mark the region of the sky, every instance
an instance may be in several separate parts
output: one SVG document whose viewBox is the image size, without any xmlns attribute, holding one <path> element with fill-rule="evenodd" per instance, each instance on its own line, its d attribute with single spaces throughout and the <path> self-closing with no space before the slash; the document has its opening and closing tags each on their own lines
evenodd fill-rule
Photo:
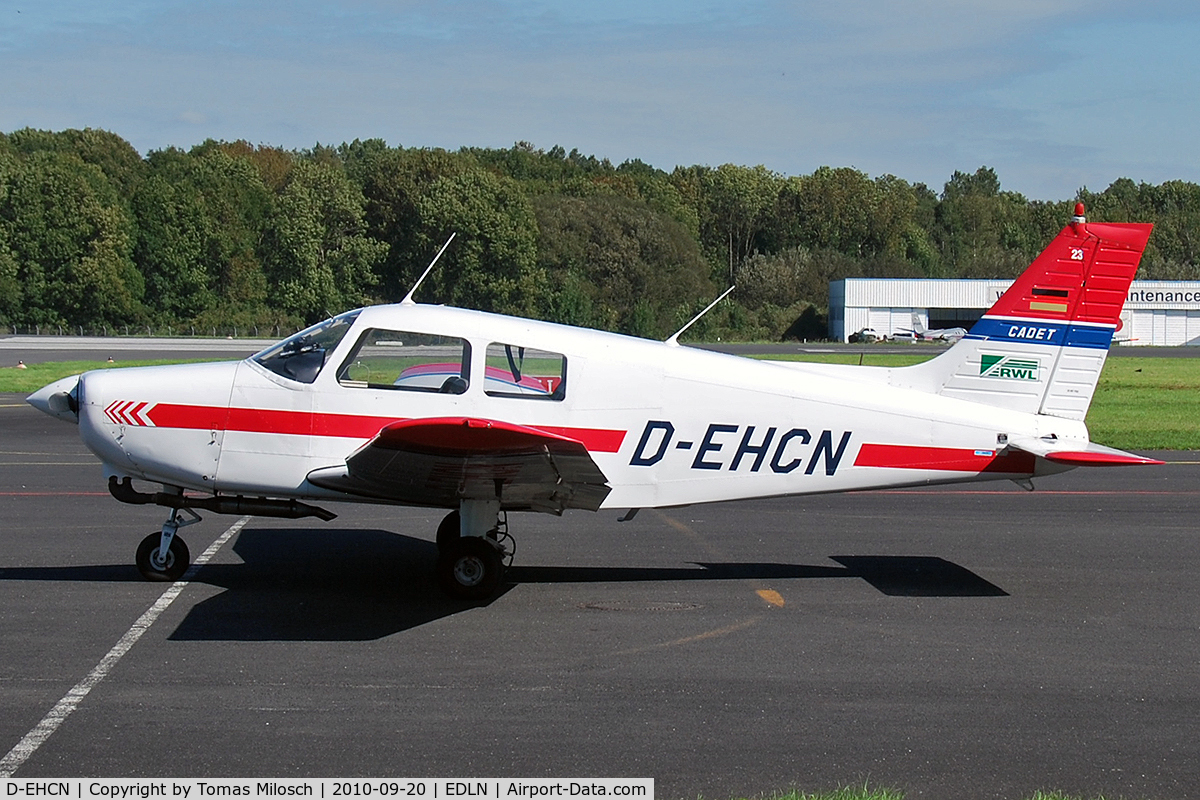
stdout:
<svg viewBox="0 0 1200 800">
<path fill-rule="evenodd" d="M 821 166 L 854 167 L 873 176 L 889 174 L 939 190 L 953 172 L 993 167 L 1004 188 L 1038 200 L 1070 200 L 1082 186 L 1098 192 L 1120 177 L 1156 184 L 1169 180 L 1200 181 L 1200 5 L 1191 0 L 796 0 L 792 2 L 757 0 L 360 0 L 351 2 L 208 0 L 0 0 L 0 131 L 101 127 L 123 137 L 142 153 L 171 146 L 186 148 L 211 138 L 299 149 L 372 137 L 407 147 L 508 147 L 522 140 L 544 149 L 557 145 L 618 163 L 634 158 L 668 171 L 679 165 L 760 164 L 781 175 L 804 175 Z"/>
</svg>

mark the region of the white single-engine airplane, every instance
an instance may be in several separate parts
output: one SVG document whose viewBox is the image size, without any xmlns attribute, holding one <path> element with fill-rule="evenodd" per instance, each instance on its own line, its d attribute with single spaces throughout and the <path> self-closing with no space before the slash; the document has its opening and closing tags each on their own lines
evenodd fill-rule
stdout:
<svg viewBox="0 0 1200 800">
<path fill-rule="evenodd" d="M 902 329 L 900 334 L 895 337 L 897 340 L 911 338 L 912 341 L 939 341 L 953 343 L 958 341 L 967 335 L 967 330 L 961 327 L 932 329 L 926 329 L 918 314 L 914 312 L 911 317 L 913 327 L 909 329 Z"/>
<path fill-rule="evenodd" d="M 27 399 L 40 410 L 79 424 L 82 440 L 102 460 L 110 491 L 121 502 L 169 507 L 168 521 L 137 548 L 136 565 L 148 579 L 175 580 L 184 575 L 190 556 L 176 530 L 199 519 L 195 510 L 291 518 L 335 516 L 312 503 L 359 501 L 451 509 L 437 531 L 439 583 L 453 596 L 486 600 L 500 587 L 508 558 L 507 511 L 635 510 L 731 500 L 996 479 L 1027 480 L 1079 466 L 1163 463 L 1091 443 L 1084 419 L 1151 225 L 1087 223 L 1079 205 L 1074 219 L 963 339 L 929 362 L 902 368 L 765 362 L 619 335 L 460 309 L 404 302 L 354 310 L 309 328 L 243 361 L 91 371 L 50 384 Z M 138 491 L 131 479 L 162 484 L 158 493 Z"/>
</svg>

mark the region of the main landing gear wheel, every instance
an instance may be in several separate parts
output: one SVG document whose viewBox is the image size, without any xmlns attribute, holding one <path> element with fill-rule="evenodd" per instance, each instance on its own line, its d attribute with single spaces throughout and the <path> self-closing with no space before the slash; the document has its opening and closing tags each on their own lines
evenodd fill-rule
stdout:
<svg viewBox="0 0 1200 800">
<path fill-rule="evenodd" d="M 475 601 L 488 599 L 496 593 L 502 581 L 504 569 L 504 554 L 497 545 L 482 537 L 462 537 L 442 552 L 437 565 L 437 576 L 443 590 L 452 597 Z"/>
<path fill-rule="evenodd" d="M 184 541 L 177 536 L 172 538 L 165 557 L 159 552 L 162 536 L 161 532 L 154 532 L 143 539 L 136 551 L 135 562 L 139 571 L 147 580 L 176 582 L 184 575 L 190 563 L 190 553 Z"/>
<path fill-rule="evenodd" d="M 447 554 L 451 548 L 461 537 L 460 525 L 461 527 L 460 512 L 456 510 L 446 515 L 438 527 L 436 537 L 436 545 L 440 556 Z"/>
</svg>

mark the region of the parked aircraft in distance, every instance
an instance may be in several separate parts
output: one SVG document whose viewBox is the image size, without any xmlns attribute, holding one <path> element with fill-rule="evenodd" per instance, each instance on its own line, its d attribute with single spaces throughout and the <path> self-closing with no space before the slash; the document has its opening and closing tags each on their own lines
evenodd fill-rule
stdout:
<svg viewBox="0 0 1200 800">
<path fill-rule="evenodd" d="M 849 336 L 848 343 L 856 344 L 857 343 L 874 343 L 882 340 L 886 340 L 886 337 L 881 337 L 873 328 L 863 328 Z"/>
<path fill-rule="evenodd" d="M 199 519 L 195 510 L 292 518 L 335 516 L 318 504 L 353 501 L 445 508 L 449 512 L 437 530 L 437 579 L 451 595 L 479 600 L 500 588 L 511 551 L 507 514 L 518 510 L 560 514 L 567 509 L 641 509 L 743 499 L 997 479 L 1023 481 L 1080 466 L 1162 463 L 1091 443 L 1084 419 L 1151 225 L 1087 223 L 1080 206 L 1075 217 L 965 337 L 931 361 L 903 368 L 767 362 L 608 333 L 466 310 L 404 302 L 349 311 L 296 334 L 243 361 L 92 371 L 49 384 L 27 400 L 42 411 L 78 423 L 84 444 L 101 459 L 111 493 L 124 503 L 164 505 L 170 517 L 136 549 L 136 566 L 149 579 L 175 580 L 184 575 L 190 556 L 176 530 Z M 158 492 L 140 491 L 134 480 L 162 485 Z"/>
<path fill-rule="evenodd" d="M 913 341 L 942 341 L 950 343 L 954 343 L 965 337 L 968 333 L 966 329 L 958 327 L 939 329 L 926 329 L 918 314 L 914 312 L 911 316 L 912 324 L 912 329 L 903 329 L 897 334 L 893 336 L 893 340 L 900 341 L 904 340 Z"/>
</svg>

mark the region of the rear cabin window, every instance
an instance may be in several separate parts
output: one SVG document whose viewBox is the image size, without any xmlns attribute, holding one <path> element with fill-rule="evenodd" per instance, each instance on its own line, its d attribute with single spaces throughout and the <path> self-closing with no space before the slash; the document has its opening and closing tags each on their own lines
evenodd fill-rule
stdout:
<svg viewBox="0 0 1200 800">
<path fill-rule="evenodd" d="M 566 359 L 562 354 L 511 344 L 493 343 L 488 346 L 486 354 L 485 393 L 489 396 L 559 401 L 565 397 Z"/>
<path fill-rule="evenodd" d="M 402 331 L 370 329 L 364 333 L 356 347 L 337 373 L 340 385 L 349 387 L 451 394 L 463 394 L 469 386 L 470 344 L 461 338 Z"/>
</svg>

